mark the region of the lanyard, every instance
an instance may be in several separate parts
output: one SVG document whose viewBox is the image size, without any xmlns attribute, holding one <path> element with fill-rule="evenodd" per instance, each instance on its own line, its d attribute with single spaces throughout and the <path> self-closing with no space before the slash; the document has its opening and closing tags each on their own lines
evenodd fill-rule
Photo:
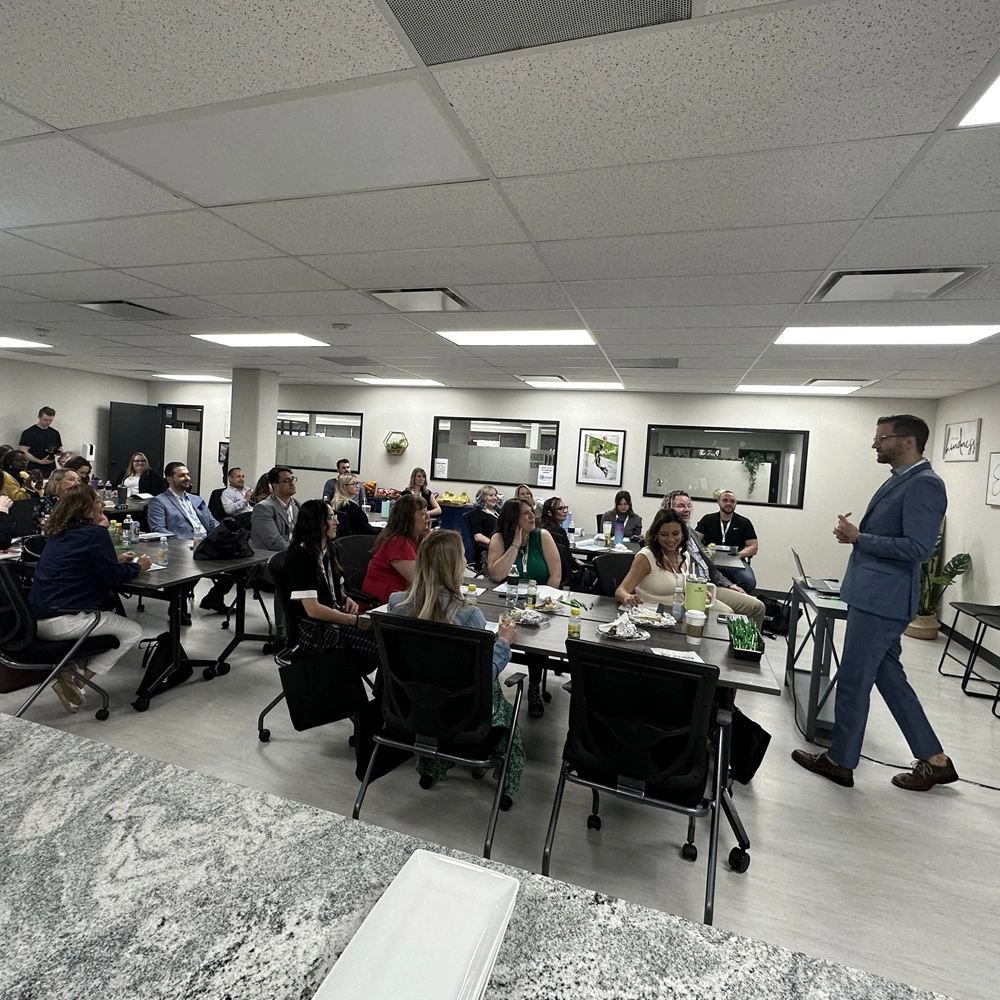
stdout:
<svg viewBox="0 0 1000 1000">
<path fill-rule="evenodd" d="M 728 531 L 732 526 L 733 521 L 732 517 L 729 522 L 724 522 L 720 513 L 720 518 L 721 544 L 726 545 L 726 538 Z"/>
</svg>

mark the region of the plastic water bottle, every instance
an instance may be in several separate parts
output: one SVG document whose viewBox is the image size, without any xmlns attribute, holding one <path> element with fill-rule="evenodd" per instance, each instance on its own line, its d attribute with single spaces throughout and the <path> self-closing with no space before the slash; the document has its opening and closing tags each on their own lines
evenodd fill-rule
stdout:
<svg viewBox="0 0 1000 1000">
<path fill-rule="evenodd" d="M 568 522 L 567 531 L 571 536 L 575 531 L 573 515 L 572 511 L 569 511 L 568 516 Z"/>
<path fill-rule="evenodd" d="M 105 483 L 103 493 L 104 501 L 113 501 L 115 496 L 114 489 L 109 479 Z"/>
<path fill-rule="evenodd" d="M 127 513 L 122 523 L 122 541 L 127 544 L 133 539 L 133 532 L 134 522 L 130 514 Z"/>
<path fill-rule="evenodd" d="M 512 562 L 506 578 L 506 606 L 509 608 L 516 608 L 517 604 L 519 583 L 519 573 L 516 566 L 516 562 Z"/>
<path fill-rule="evenodd" d="M 683 587 L 677 586 L 674 593 L 672 609 L 671 613 L 677 623 L 683 620 L 683 615 L 685 595 L 685 591 Z"/>
<path fill-rule="evenodd" d="M 132 541 L 139 541 L 141 533 L 141 526 L 137 518 L 132 521 L 131 538 Z"/>
<path fill-rule="evenodd" d="M 167 538 L 165 535 L 161 535 L 159 539 L 157 554 L 157 563 L 162 566 L 167 566 L 169 562 L 169 548 L 167 542 Z"/>
</svg>

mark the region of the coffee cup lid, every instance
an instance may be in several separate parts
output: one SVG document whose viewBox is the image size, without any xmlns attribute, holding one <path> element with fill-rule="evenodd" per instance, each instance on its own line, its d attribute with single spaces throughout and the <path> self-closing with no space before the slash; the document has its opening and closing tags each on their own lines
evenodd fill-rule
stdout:
<svg viewBox="0 0 1000 1000">
<path fill-rule="evenodd" d="M 692 619 L 696 619 L 700 618 L 707 619 L 707 615 L 705 612 L 698 610 L 693 609 L 686 611 L 686 616 Z"/>
</svg>

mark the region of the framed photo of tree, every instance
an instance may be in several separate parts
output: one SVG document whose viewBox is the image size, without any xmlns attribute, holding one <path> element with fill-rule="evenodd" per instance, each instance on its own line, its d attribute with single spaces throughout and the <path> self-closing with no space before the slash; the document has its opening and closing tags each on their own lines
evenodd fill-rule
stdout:
<svg viewBox="0 0 1000 1000">
<path fill-rule="evenodd" d="M 584 429 L 580 429 L 577 476 L 576 483 L 581 484 L 621 487 L 623 479 L 623 466 L 625 435 L 625 430 Z"/>
</svg>

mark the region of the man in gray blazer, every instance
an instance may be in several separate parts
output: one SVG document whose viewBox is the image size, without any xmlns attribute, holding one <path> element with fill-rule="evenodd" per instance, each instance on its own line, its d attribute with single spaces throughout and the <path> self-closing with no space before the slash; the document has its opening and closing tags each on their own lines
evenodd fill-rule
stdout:
<svg viewBox="0 0 1000 1000">
<path fill-rule="evenodd" d="M 849 521 L 850 514 L 840 515 L 834 533 L 839 542 L 853 546 L 840 594 L 849 607 L 844 645 L 837 682 L 833 736 L 829 752 L 815 754 L 796 749 L 791 756 L 798 764 L 845 787 L 853 786 L 853 771 L 859 761 L 868 716 L 871 688 L 876 685 L 916 757 L 912 771 L 895 775 L 891 782 L 902 789 L 926 791 L 935 785 L 959 780 L 953 764 L 944 752 L 900 663 L 900 635 L 917 613 L 921 564 L 933 552 L 947 505 L 945 485 L 923 456 L 930 429 L 920 417 L 907 414 L 879 418 L 873 445 L 879 463 L 891 465 L 891 475 L 876 492 L 858 526 Z"/>
<path fill-rule="evenodd" d="M 253 507 L 251 518 L 251 546 L 255 551 L 262 550 L 281 552 L 289 547 L 293 527 L 298 513 L 299 505 L 295 498 L 297 478 L 290 467 L 276 466 L 269 470 L 268 479 L 272 492 L 270 496 Z"/>
</svg>

